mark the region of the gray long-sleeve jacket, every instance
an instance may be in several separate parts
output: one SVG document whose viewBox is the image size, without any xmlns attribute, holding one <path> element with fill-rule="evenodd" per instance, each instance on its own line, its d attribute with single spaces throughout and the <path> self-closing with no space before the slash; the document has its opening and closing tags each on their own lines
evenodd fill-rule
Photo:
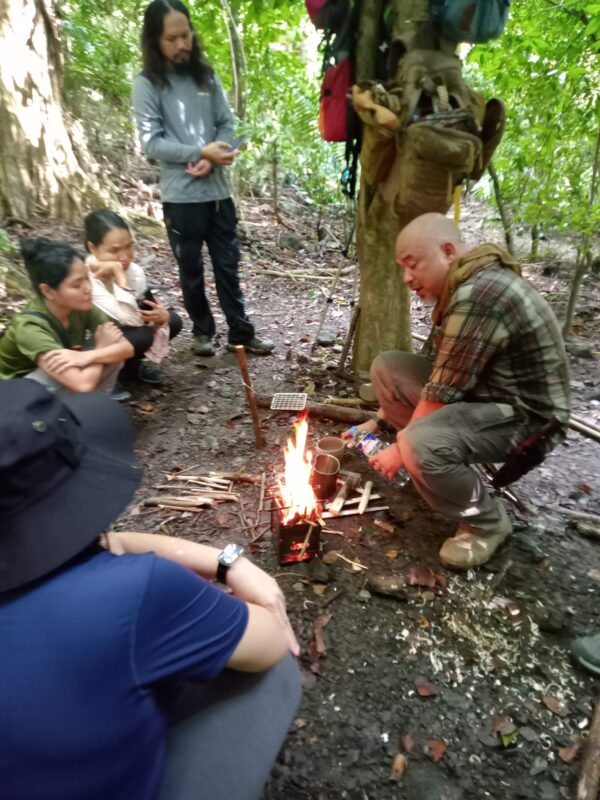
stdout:
<svg viewBox="0 0 600 800">
<path fill-rule="evenodd" d="M 211 173 L 205 178 L 194 178 L 185 172 L 188 162 L 198 162 L 201 148 L 212 141 L 219 140 L 232 143 L 233 117 L 219 79 L 215 76 L 207 89 L 200 89 L 190 76 L 172 73 L 168 76 L 169 84 L 164 87 L 157 86 L 142 75 L 137 76 L 133 85 L 133 109 L 136 118 L 143 154 L 160 162 L 160 178 L 161 198 L 163 202 L 184 203 L 193 203 L 227 199 L 231 193 L 224 167 L 213 165 Z"/>
</svg>

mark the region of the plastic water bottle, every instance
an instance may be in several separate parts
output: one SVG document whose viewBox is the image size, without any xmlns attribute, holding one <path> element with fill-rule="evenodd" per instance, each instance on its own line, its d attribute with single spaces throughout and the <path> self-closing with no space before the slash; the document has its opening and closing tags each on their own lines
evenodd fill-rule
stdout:
<svg viewBox="0 0 600 800">
<path fill-rule="evenodd" d="M 352 436 L 352 442 L 349 447 L 356 450 L 368 458 L 387 448 L 390 444 L 380 439 L 376 434 L 358 430 L 356 426 L 352 426 L 348 431 Z M 390 481 L 392 485 L 399 488 L 404 486 L 410 482 L 410 477 L 404 468 L 400 468 L 397 472 L 395 477 Z"/>
</svg>

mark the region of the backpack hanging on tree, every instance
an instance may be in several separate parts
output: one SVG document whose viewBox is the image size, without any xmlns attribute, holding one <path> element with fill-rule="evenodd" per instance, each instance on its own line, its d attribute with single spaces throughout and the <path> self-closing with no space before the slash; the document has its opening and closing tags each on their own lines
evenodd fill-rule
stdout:
<svg viewBox="0 0 600 800">
<path fill-rule="evenodd" d="M 342 182 L 343 192 L 350 197 L 354 196 L 356 179 L 360 132 L 360 126 L 354 110 L 348 101 L 348 95 L 354 79 L 354 56 L 358 14 L 358 0 L 305 0 L 308 14 L 317 28 L 324 31 L 323 49 L 324 55 L 319 114 L 319 127 L 322 138 L 330 142 L 346 142 L 346 168 L 343 173 Z"/>
<path fill-rule="evenodd" d="M 485 43 L 500 36 L 508 20 L 510 5 L 510 0 L 430 0 L 430 20 L 435 31 L 444 38 L 454 42 Z"/>
</svg>

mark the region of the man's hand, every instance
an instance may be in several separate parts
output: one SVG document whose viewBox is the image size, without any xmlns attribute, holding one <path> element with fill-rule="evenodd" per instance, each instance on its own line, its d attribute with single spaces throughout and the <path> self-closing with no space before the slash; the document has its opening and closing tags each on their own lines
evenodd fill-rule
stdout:
<svg viewBox="0 0 600 800">
<path fill-rule="evenodd" d="M 375 420 L 371 419 L 355 427 L 355 432 L 351 433 L 349 429 L 343 432 L 340 436 L 344 439 L 348 439 L 353 438 L 356 432 L 373 433 L 379 433 L 379 428 Z"/>
<path fill-rule="evenodd" d="M 272 613 L 285 631 L 291 652 L 297 657 L 301 651 L 287 615 L 285 598 L 275 579 L 246 559 L 240 557 L 227 572 L 227 585 L 235 595 L 246 602 L 261 606 Z"/>
<path fill-rule="evenodd" d="M 206 177 L 212 171 L 212 163 L 206 158 L 202 158 L 196 163 L 189 162 L 186 168 L 186 172 L 193 177 L 200 178 Z"/>
<path fill-rule="evenodd" d="M 204 146 L 201 151 L 201 160 L 206 159 L 213 164 L 224 166 L 228 166 L 232 164 L 235 158 L 240 152 L 236 149 L 232 149 L 230 145 L 221 141 L 214 141 Z"/>
<path fill-rule="evenodd" d="M 108 322 L 96 327 L 95 334 L 95 349 L 97 349 L 121 343 L 124 337 L 120 329 L 112 322 Z"/>
<path fill-rule="evenodd" d="M 161 326 L 167 323 L 169 319 L 169 312 L 158 302 L 146 300 L 144 304 L 144 308 L 140 309 L 140 314 L 145 323 Z"/>
<path fill-rule="evenodd" d="M 89 354 L 84 351 L 78 351 L 67 349 L 58 349 L 44 354 L 39 360 L 38 364 L 44 371 L 53 373 L 57 375 L 72 367 L 84 368 L 89 365 Z"/>
<path fill-rule="evenodd" d="M 394 443 L 385 449 L 377 453 L 369 458 L 369 464 L 385 478 L 392 480 L 396 473 L 403 465 L 402 460 L 398 446 Z"/>
</svg>

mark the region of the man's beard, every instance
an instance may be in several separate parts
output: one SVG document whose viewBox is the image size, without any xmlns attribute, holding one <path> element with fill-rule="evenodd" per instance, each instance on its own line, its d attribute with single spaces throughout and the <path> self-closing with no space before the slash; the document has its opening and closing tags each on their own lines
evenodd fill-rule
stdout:
<svg viewBox="0 0 600 800">
<path fill-rule="evenodd" d="M 181 62 L 172 62 L 173 70 L 178 74 L 189 74 L 191 70 L 189 58 L 187 61 Z"/>
</svg>

